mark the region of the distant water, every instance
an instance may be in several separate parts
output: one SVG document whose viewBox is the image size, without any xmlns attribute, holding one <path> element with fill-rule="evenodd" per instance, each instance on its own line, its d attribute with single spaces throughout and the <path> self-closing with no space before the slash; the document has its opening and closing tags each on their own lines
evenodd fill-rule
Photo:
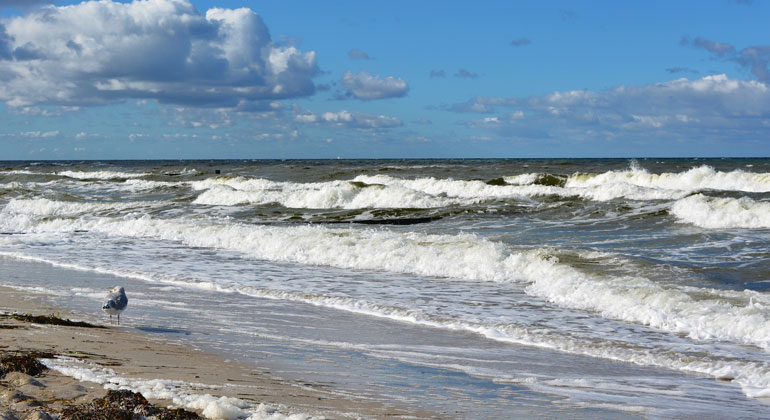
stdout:
<svg viewBox="0 0 770 420">
<path fill-rule="evenodd" d="M 79 282 L 42 278 L 39 284 L 15 284 L 12 276 L 0 276 L 0 283 L 48 291 L 61 304 L 91 311 L 105 293 L 97 274 L 124 277 L 131 302 L 123 319 L 141 321 L 145 329 L 233 357 L 270 366 L 283 375 L 328 382 L 344 393 L 387 400 L 400 396 L 403 404 L 473 417 L 501 418 L 524 399 L 554 398 L 565 409 L 623 409 L 646 417 L 759 418 L 770 413 L 770 159 L 411 160 L 0 162 L 0 255 L 68 267 L 92 273 Z M 398 374 L 388 370 L 391 362 L 401 366 Z M 426 372 L 438 379 L 416 378 Z M 403 366 L 415 368 L 406 377 Z"/>
</svg>

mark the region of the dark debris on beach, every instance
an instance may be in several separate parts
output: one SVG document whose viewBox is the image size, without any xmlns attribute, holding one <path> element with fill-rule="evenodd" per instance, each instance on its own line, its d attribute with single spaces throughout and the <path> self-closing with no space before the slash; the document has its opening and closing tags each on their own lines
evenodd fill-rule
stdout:
<svg viewBox="0 0 770 420">
<path fill-rule="evenodd" d="M 55 401 L 39 400 L 15 391 L 3 398 L 12 398 L 7 403 L 23 403 L 31 410 L 25 414 L 12 410 L 4 410 L 0 403 L 0 419 L 34 418 L 28 416 L 34 414 L 41 419 L 58 418 L 62 420 L 138 420 L 142 419 L 157 420 L 204 420 L 198 414 L 181 408 L 172 409 L 156 407 L 140 394 L 127 390 L 110 390 L 104 397 L 80 404 L 70 404 L 58 409 L 49 405 Z M 54 353 L 38 351 L 0 351 L 0 381 L 13 371 L 32 377 L 39 376 L 49 369 L 39 360 L 56 357 Z M 21 321 L 45 324 L 102 328 L 87 323 L 70 321 L 53 315 L 43 316 L 5 314 L 1 316 Z M 10 383 L 0 383 L 0 388 L 9 387 Z"/>
<path fill-rule="evenodd" d="M 48 369 L 38 360 L 41 358 L 48 358 L 53 357 L 53 354 L 40 352 L 21 352 L 23 353 L 7 354 L 0 355 L 0 378 L 11 372 L 20 372 L 32 376 L 36 376 Z"/>
<path fill-rule="evenodd" d="M 147 418 L 162 420 L 203 420 L 198 414 L 180 408 L 176 409 L 158 408 L 146 400 L 141 394 L 126 390 L 110 390 L 105 397 L 97 399 L 85 404 L 67 407 L 60 413 L 62 420 L 137 420 Z"/>
<path fill-rule="evenodd" d="M 111 390 L 102 398 L 98 398 L 86 403 L 75 405 L 67 405 L 64 409 L 51 411 L 62 420 L 138 420 L 142 419 L 159 420 L 204 420 L 198 414 L 181 408 L 174 409 L 157 407 L 151 403 L 142 395 L 128 390 Z M 4 378 L 8 373 L 19 372 L 31 376 L 38 376 L 48 369 L 40 362 L 40 358 L 53 358 L 55 354 L 33 351 L 28 352 L 0 352 L 0 379 Z M 33 401 L 32 406 L 46 406 L 50 402 L 44 401 Z M 0 410 L 0 418 L 18 418 L 12 416 L 10 417 Z M 19 399 L 25 401 L 30 398 L 19 394 Z M 52 418 L 47 414 L 41 418 Z"/>
<path fill-rule="evenodd" d="M 89 328 L 106 328 L 102 326 L 80 321 L 72 321 L 68 319 L 62 318 L 58 315 L 51 314 L 49 315 L 43 315 L 21 314 L 13 313 L 11 314 L 0 314 L 0 317 L 8 318 L 19 321 L 39 324 L 52 325 L 65 326 Z"/>
</svg>

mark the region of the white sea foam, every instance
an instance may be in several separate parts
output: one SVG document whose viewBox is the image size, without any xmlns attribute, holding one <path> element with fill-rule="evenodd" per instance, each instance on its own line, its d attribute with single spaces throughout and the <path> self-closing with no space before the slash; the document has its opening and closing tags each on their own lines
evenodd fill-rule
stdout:
<svg viewBox="0 0 770 420">
<path fill-rule="evenodd" d="M 710 229 L 743 228 L 753 229 L 760 228 L 765 229 L 770 228 L 770 202 L 753 200 L 747 197 L 737 198 L 718 198 L 708 197 L 701 194 L 696 194 L 676 201 L 671 208 L 671 213 L 681 221 L 701 227 Z"/>
<path fill-rule="evenodd" d="M 434 178 L 403 179 L 382 175 L 374 176 L 358 176 L 354 180 L 362 182 L 392 186 L 399 186 L 437 196 L 444 196 L 468 199 L 513 199 L 524 200 L 528 197 L 552 195 L 566 197 L 578 197 L 598 201 L 606 201 L 618 198 L 627 198 L 633 200 L 651 200 L 674 199 L 684 196 L 686 192 L 675 190 L 666 190 L 629 184 L 615 183 L 577 187 L 564 187 L 528 184 L 516 185 L 490 185 L 485 182 Z M 522 182 L 536 179 L 540 174 L 525 174 L 511 181 Z"/>
<path fill-rule="evenodd" d="M 47 173 L 41 172 L 37 172 L 26 170 L 3 170 L 5 171 L 0 171 L 0 175 L 50 175 Z"/>
<path fill-rule="evenodd" d="M 514 185 L 529 185 L 535 183 L 541 174 L 535 173 L 524 173 L 526 174 L 521 174 L 513 176 L 504 177 L 504 181 L 509 184 Z"/>
<path fill-rule="evenodd" d="M 217 205 L 260 204 L 277 203 L 290 208 L 341 208 L 348 209 L 371 208 L 431 208 L 447 206 L 458 203 L 458 201 L 430 195 L 423 192 L 397 186 L 367 185 L 345 181 L 334 181 L 319 183 L 305 183 L 275 182 L 263 179 L 239 178 L 212 178 L 190 184 L 196 190 L 205 190 L 195 199 L 194 204 Z"/>
<path fill-rule="evenodd" d="M 138 179 L 149 174 L 105 171 L 83 172 L 64 171 L 58 174 L 81 179 L 95 178 L 100 179 L 130 178 L 123 184 L 134 190 L 170 186 L 189 185 L 193 190 L 203 191 L 195 200 L 195 204 L 214 205 L 267 204 L 274 203 L 293 208 L 431 208 L 452 205 L 469 205 L 489 200 L 506 199 L 524 200 L 528 197 L 552 195 L 567 197 L 579 197 L 596 201 L 605 201 L 621 198 L 633 200 L 677 200 L 692 192 L 707 189 L 762 192 L 770 190 L 770 174 L 739 171 L 721 172 L 707 166 L 701 166 L 683 172 L 654 174 L 638 167 L 620 171 L 610 171 L 599 174 L 575 174 L 567 178 L 564 187 L 534 184 L 544 174 L 528 173 L 505 177 L 506 185 L 490 185 L 483 181 L 446 179 L 429 177 L 410 179 L 399 178 L 386 175 L 359 175 L 350 182 L 342 180 L 308 183 L 282 182 L 259 178 L 240 177 L 214 177 L 198 181 L 163 182 Z"/>
<path fill-rule="evenodd" d="M 539 174 L 524 174 L 520 178 L 521 185 L 490 185 L 483 181 L 430 178 L 403 179 L 384 175 L 359 175 L 351 181 L 333 181 L 321 183 L 307 183 L 275 182 L 263 179 L 238 178 L 213 178 L 191 183 L 192 188 L 203 191 L 195 200 L 195 204 L 218 205 L 259 204 L 276 203 L 293 208 L 431 208 L 455 205 L 471 205 L 494 200 L 511 200 L 524 203 L 532 203 L 531 197 L 552 195 L 566 197 L 578 197 L 598 201 L 606 201 L 622 197 L 634 200 L 663 200 L 676 199 L 687 195 L 684 191 L 659 189 L 620 183 L 593 186 L 569 188 L 542 185 L 524 184 L 528 180 L 536 178 Z"/>
<path fill-rule="evenodd" d="M 158 203 L 142 202 L 114 202 L 110 203 L 102 202 L 68 202 L 53 200 L 42 198 L 36 199 L 11 199 L 2 211 L 11 214 L 42 216 L 69 216 L 81 214 L 89 214 L 97 212 L 112 211 L 118 211 L 137 208 L 144 208 L 158 205 Z"/>
<path fill-rule="evenodd" d="M 304 303 L 437 328 L 472 332 L 493 340 L 531 346 L 536 346 L 570 353 L 708 375 L 718 378 L 730 378 L 742 386 L 746 394 L 753 397 L 770 396 L 770 370 L 753 362 L 716 358 L 706 355 L 696 358 L 685 357 L 665 349 L 654 351 L 645 346 L 636 346 L 624 341 L 616 343 L 612 340 L 595 341 L 571 335 L 544 331 L 513 324 L 498 324 L 494 319 L 482 320 L 465 320 L 449 316 L 426 313 L 418 309 L 405 309 L 351 298 L 265 289 L 239 283 L 226 285 L 210 282 L 194 283 L 161 275 L 152 275 L 109 269 L 88 267 L 53 262 L 55 265 L 135 278 L 157 284 L 164 283 L 224 292 L 238 292 L 251 296 Z M 766 335 L 767 301 L 755 292 L 744 292 L 711 290 L 708 300 L 699 302 L 691 299 L 682 291 L 650 290 L 650 283 L 641 278 L 629 293 L 646 295 L 635 302 L 617 291 L 627 283 L 621 279 L 616 283 L 600 284 L 599 279 L 586 278 L 587 282 L 604 289 L 598 301 L 590 304 L 591 297 L 585 297 L 585 306 L 590 308 L 610 302 L 611 310 L 618 314 L 617 309 L 630 303 L 636 307 L 629 308 L 626 318 L 637 320 L 639 313 L 653 314 L 670 327 L 677 322 L 693 324 L 694 319 L 707 328 L 717 332 L 728 324 L 736 323 L 734 330 L 738 332 L 760 328 L 756 335 Z M 529 261 L 523 264 L 523 276 L 528 276 L 526 265 L 539 265 L 547 254 L 526 253 L 517 255 Z M 574 277 L 574 269 L 561 265 L 556 271 L 538 270 L 554 279 L 559 279 L 559 269 Z M 579 280 L 572 285 L 585 290 L 572 298 L 583 299 L 584 294 L 593 295 L 597 293 L 596 289 L 582 285 Z M 745 307 L 723 303 L 726 297 L 737 302 L 747 301 Z M 44 259 L 20 255 L 17 257 L 44 262 L 51 262 Z M 529 285 L 543 285 L 549 282 L 547 278 Z M 692 294 L 703 295 L 703 289 L 692 289 Z M 712 337 L 691 335 L 695 339 L 705 339 Z M 546 260 L 546 266 L 559 263 Z M 660 300 L 665 301 L 663 306 L 656 304 Z M 567 306 L 574 307 L 574 302 L 567 302 Z M 710 325 L 715 319 L 720 325 Z M 409 246 L 410 252 L 415 252 L 414 247 Z M 673 325 L 675 329 L 686 325 Z M 447 240 L 443 247 L 451 245 Z M 563 282 L 566 286 L 570 279 Z"/>
<path fill-rule="evenodd" d="M 277 409 L 263 404 L 252 404 L 241 399 L 223 396 L 217 397 L 210 394 L 199 393 L 200 390 L 221 388 L 220 387 L 174 380 L 156 379 L 145 379 L 122 377 L 113 370 L 90 364 L 74 358 L 60 357 L 56 359 L 43 359 L 42 363 L 49 368 L 81 381 L 93 382 L 102 385 L 107 389 L 125 389 L 142 394 L 145 398 L 154 399 L 170 400 L 174 405 L 198 411 L 206 418 L 218 420 L 307 420 L 315 417 L 305 414 L 284 414 Z"/>
<path fill-rule="evenodd" d="M 0 184 L 0 188 L 10 190 L 19 189 L 24 188 L 24 184 L 23 184 L 19 182 L 8 182 L 10 183 L 6 183 Z"/>
<path fill-rule="evenodd" d="M 0 215 L 0 228 L 11 222 L 21 229 L 33 232 L 70 232 L 74 230 L 87 230 L 109 235 L 179 241 L 188 246 L 216 248 L 240 252 L 254 258 L 353 269 L 365 269 L 503 283 L 519 282 L 525 285 L 528 292 L 565 307 L 598 312 L 607 317 L 634 322 L 673 332 L 686 334 L 695 339 L 719 339 L 754 345 L 770 350 L 770 308 L 761 303 L 751 301 L 749 296 L 739 304 L 693 297 L 682 289 L 661 286 L 647 279 L 630 277 L 602 278 L 588 275 L 556 260 L 545 251 L 516 251 L 502 244 L 467 234 L 451 235 L 428 235 L 414 232 L 402 233 L 380 230 L 333 229 L 313 226 L 277 227 L 234 223 L 157 219 L 146 216 L 135 218 L 97 218 L 59 219 L 39 221 L 15 214 L 7 221 L 5 209 Z"/>
<path fill-rule="evenodd" d="M 128 179 L 122 184 L 127 187 L 133 191 L 150 190 L 158 188 L 167 187 L 175 187 L 184 186 L 187 182 L 182 182 L 154 181 L 142 179 Z"/>
<path fill-rule="evenodd" d="M 407 233 L 382 230 L 334 229 L 316 226 L 258 226 L 231 222 L 181 219 L 157 219 L 150 217 L 82 217 L 75 219 L 39 218 L 39 211 L 32 206 L 6 206 L 0 213 L 0 229 L 47 234 L 69 234 L 75 230 L 87 230 L 94 234 L 173 241 L 192 247 L 214 248 L 237 252 L 258 259 L 354 269 L 375 270 L 506 284 L 516 283 L 530 294 L 564 307 L 595 312 L 605 317 L 646 325 L 665 331 L 684 334 L 695 340 L 720 340 L 756 346 L 770 351 L 770 306 L 765 299 L 754 299 L 754 292 L 730 292 L 730 299 L 724 299 L 719 292 L 704 295 L 700 289 L 661 285 L 641 277 L 605 277 L 587 274 L 559 261 L 547 250 L 523 251 L 470 234 L 432 235 L 416 232 Z M 669 366 L 684 370 L 733 377 L 753 396 L 770 394 L 770 375 L 753 373 L 750 368 L 735 368 L 706 361 L 681 364 L 660 360 L 659 356 L 633 353 L 624 355 L 615 351 L 579 349 L 572 344 L 562 345 L 542 339 L 539 344 L 565 351 L 575 352 L 657 366 Z M 533 339 L 521 340 L 522 333 L 514 327 L 463 323 L 457 320 L 438 320 L 414 311 L 403 312 L 340 298 L 305 296 L 309 303 L 418 323 L 438 323 L 445 328 L 463 328 L 500 341 L 532 343 Z M 233 289 L 213 283 L 205 286 L 217 290 Z M 251 292 L 240 287 L 241 292 Z"/>
<path fill-rule="evenodd" d="M 761 173 L 747 172 L 739 169 L 728 172 L 717 171 L 710 167 L 704 165 L 679 173 L 668 173 L 654 174 L 640 168 L 636 167 L 621 171 L 610 171 L 599 174 L 576 174 L 569 177 L 565 185 L 567 188 L 601 186 L 621 183 L 650 188 L 655 188 L 668 190 L 695 191 L 707 189 L 755 192 L 765 192 L 770 191 L 770 173 Z"/>
<path fill-rule="evenodd" d="M 147 176 L 152 174 L 141 172 L 142 173 L 113 171 L 62 171 L 54 173 L 55 175 L 78 179 L 92 179 L 107 180 L 114 179 L 137 178 Z"/>
</svg>

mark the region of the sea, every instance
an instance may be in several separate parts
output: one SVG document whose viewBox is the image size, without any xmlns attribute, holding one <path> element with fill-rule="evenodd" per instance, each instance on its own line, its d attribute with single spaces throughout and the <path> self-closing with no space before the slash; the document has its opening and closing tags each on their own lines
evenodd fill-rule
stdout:
<svg viewBox="0 0 770 420">
<path fill-rule="evenodd" d="M 341 396 L 431 412 L 446 418 L 502 419 L 538 413 L 544 417 L 600 418 L 609 413 L 638 418 L 770 418 L 770 159 L 434 159 L 420 160 L 0 161 L 0 285 L 43 294 L 52 302 L 103 324 L 109 321 L 100 308 L 108 288 L 123 285 L 130 300 L 119 327 L 216 353 L 226 358 L 257 365 L 282 378 L 324 386 Z M 55 266 L 62 275 L 19 276 L 15 272 Z"/>
</svg>

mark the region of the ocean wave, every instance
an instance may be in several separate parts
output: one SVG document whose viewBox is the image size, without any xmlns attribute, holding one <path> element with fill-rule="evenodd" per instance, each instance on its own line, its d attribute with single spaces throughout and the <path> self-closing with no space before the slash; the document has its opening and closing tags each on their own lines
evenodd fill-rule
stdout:
<svg viewBox="0 0 770 420">
<path fill-rule="evenodd" d="M 188 184 L 186 182 L 158 181 L 149 180 L 141 179 L 128 179 L 121 184 L 126 187 L 132 191 L 142 191 L 158 189 L 165 188 L 169 188 L 182 187 Z"/>
<path fill-rule="evenodd" d="M 577 197 L 597 201 L 607 201 L 619 198 L 625 198 L 633 200 L 665 200 L 679 198 L 687 194 L 682 191 L 657 189 L 629 184 L 614 183 L 610 184 L 580 187 L 566 187 L 546 184 L 560 184 L 555 181 L 549 182 L 546 174 L 524 174 L 514 179 L 504 178 L 508 185 L 492 185 L 483 181 L 428 178 L 406 179 L 396 178 L 385 175 L 365 176 L 357 176 L 354 181 L 391 186 L 397 186 L 437 196 L 445 196 L 455 198 L 483 200 L 515 198 L 521 200 L 526 200 L 533 197 L 542 196 Z M 532 181 L 529 185 L 523 183 Z M 511 184 L 516 181 L 519 185 Z"/>
<path fill-rule="evenodd" d="M 569 334 L 561 334 L 521 325 L 499 322 L 495 319 L 462 319 L 443 312 L 431 314 L 415 308 L 407 309 L 341 296 L 326 296 L 317 294 L 266 289 L 242 283 L 220 284 L 207 281 L 200 283 L 169 277 L 128 272 L 113 268 L 107 270 L 53 262 L 58 265 L 81 270 L 91 270 L 107 274 L 132 277 L 156 284 L 160 282 L 182 287 L 190 287 L 229 293 L 236 292 L 249 296 L 305 303 L 339 310 L 435 328 L 475 333 L 491 340 L 537 347 L 647 366 L 652 366 L 707 375 L 723 380 L 729 380 L 741 386 L 749 397 L 770 397 L 770 368 L 753 361 L 743 361 L 712 355 L 700 354 L 696 357 L 665 348 L 655 349 L 623 340 L 594 340 Z M 720 316 L 725 323 L 738 321 L 708 307 L 693 312 L 686 302 L 681 309 L 692 317 L 702 317 L 707 314 L 713 314 L 712 319 L 702 319 L 704 326 Z M 750 301 L 751 312 L 741 322 L 745 328 L 757 327 L 762 313 L 766 314 L 766 307 Z M 538 261 L 547 255 L 540 251 L 529 253 L 527 265 L 541 265 Z M 660 306 L 650 305 L 646 310 L 666 316 Z M 660 293 L 653 291 L 650 295 L 647 303 L 660 301 Z M 48 260 L 20 255 L 16 257 L 44 262 Z M 621 298 L 620 306 L 629 301 Z M 682 304 L 681 299 L 674 307 Z M 551 275 L 559 274 L 555 270 Z M 741 292 L 729 292 L 735 295 Z"/>
<path fill-rule="evenodd" d="M 24 170 L 6 170 L 4 171 L 0 171 L 0 175 L 21 175 L 44 176 L 56 176 L 82 180 L 87 180 L 92 179 L 101 180 L 124 179 L 139 178 L 151 175 L 151 173 L 141 172 L 100 171 L 70 171 L 48 172 Z"/>
<path fill-rule="evenodd" d="M 139 178 L 151 175 L 150 173 L 140 172 L 142 173 L 110 171 L 62 171 L 54 173 L 54 175 L 71 178 L 83 180 L 93 179 L 104 180 L 122 179 Z"/>
<path fill-rule="evenodd" d="M 73 216 L 83 214 L 88 214 L 117 211 L 123 211 L 127 209 L 139 209 L 158 205 L 158 203 L 142 202 L 114 202 L 110 203 L 100 202 L 70 202 L 53 200 L 42 198 L 36 199 L 13 199 L 9 201 L 3 209 L 3 213 L 19 215 L 46 216 Z"/>
<path fill-rule="evenodd" d="M 276 203 L 288 208 L 301 208 L 324 209 L 328 208 L 349 209 L 378 208 L 432 208 L 445 207 L 458 204 L 472 204 L 479 200 L 458 200 L 432 195 L 424 192 L 398 186 L 387 186 L 356 181 L 335 181 L 319 183 L 305 183 L 275 182 L 263 179 L 238 178 L 215 178 L 191 183 L 194 189 L 205 190 L 195 199 L 194 204 L 213 205 L 267 204 Z"/>
<path fill-rule="evenodd" d="M 671 208 L 671 213 L 680 221 L 709 229 L 723 229 L 730 228 L 765 229 L 770 228 L 770 202 L 753 200 L 747 197 L 735 198 L 715 198 L 706 196 L 702 194 L 696 194 L 676 201 Z"/>
<path fill-rule="evenodd" d="M 352 209 L 375 208 L 432 208 L 452 206 L 467 206 L 499 200 L 534 204 L 534 197 L 553 196 L 569 198 L 579 198 L 596 201 L 607 201 L 619 198 L 642 201 L 651 200 L 671 200 L 684 197 L 688 192 L 617 183 L 605 185 L 567 188 L 559 185 L 563 180 L 555 175 L 543 174 L 525 174 L 513 179 L 505 178 L 501 183 L 476 180 L 456 180 L 430 177 L 407 179 L 383 175 L 360 175 L 348 181 L 343 180 L 315 183 L 276 182 L 265 179 L 240 177 L 218 177 L 190 183 L 192 189 L 202 191 L 193 203 L 207 205 L 232 205 L 277 203 L 290 208 L 329 208 Z"/>
<path fill-rule="evenodd" d="M 759 173 L 747 172 L 739 169 L 728 172 L 717 171 L 709 166 L 704 165 L 679 173 L 668 173 L 654 174 L 635 166 L 627 170 L 619 171 L 610 171 L 599 174 L 575 174 L 569 177 L 564 185 L 568 188 L 576 188 L 602 186 L 617 184 L 628 184 L 642 187 L 693 192 L 706 189 L 734 191 L 757 192 L 770 192 L 770 173 Z"/>
<path fill-rule="evenodd" d="M 473 322 L 433 316 L 414 309 L 409 310 L 370 303 L 348 298 L 313 295 L 271 290 L 258 289 L 242 286 L 239 291 L 247 295 L 264 298 L 294 301 L 403 322 L 437 328 L 474 333 L 492 340 L 521 345 L 532 346 L 570 353 L 647 366 L 653 366 L 711 376 L 718 379 L 733 381 L 741 386 L 747 397 L 762 398 L 770 396 L 770 368 L 748 361 L 739 361 L 704 355 L 697 357 L 685 357 L 680 353 L 664 349 L 660 351 L 650 351 L 649 347 L 633 345 L 626 341 L 610 341 L 595 342 L 568 334 L 557 334 L 519 325 Z M 492 375 L 497 380 L 505 379 Z"/>
<path fill-rule="evenodd" d="M 664 286 L 642 277 L 603 277 L 587 274 L 559 261 L 546 250 L 523 251 L 470 234 L 446 235 L 432 235 L 415 232 L 406 233 L 383 230 L 335 229 L 317 226 L 257 226 L 230 222 L 198 221 L 178 219 L 156 219 L 148 216 L 112 218 L 101 217 L 70 219 L 37 218 L 37 209 L 30 215 L 20 214 L 4 209 L 0 214 L 0 228 L 7 230 L 47 233 L 52 232 L 66 233 L 85 230 L 113 236 L 148 238 L 180 242 L 188 246 L 214 248 L 239 252 L 256 259 L 362 270 L 374 270 L 477 281 L 521 284 L 528 293 L 564 307 L 595 312 L 605 317 L 646 325 L 666 331 L 685 334 L 696 340 L 722 340 L 754 345 L 770 351 L 770 305 L 752 300 L 753 294 L 745 293 L 744 299 L 707 298 L 674 286 Z"/>
</svg>

